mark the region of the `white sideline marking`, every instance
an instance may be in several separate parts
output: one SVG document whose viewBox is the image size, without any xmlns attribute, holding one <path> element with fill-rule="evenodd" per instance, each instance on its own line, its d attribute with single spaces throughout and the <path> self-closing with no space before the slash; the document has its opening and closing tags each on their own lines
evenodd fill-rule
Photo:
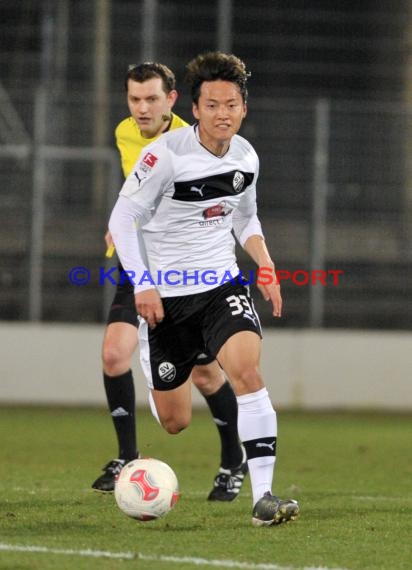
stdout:
<svg viewBox="0 0 412 570">
<path fill-rule="evenodd" d="M 202 558 L 146 555 L 138 552 L 115 552 L 95 550 L 84 550 L 62 549 L 51 548 L 39 546 L 29 546 L 0 543 L 0 551 L 36 553 L 57 554 L 99 558 L 122 559 L 134 559 L 158 562 L 169 562 L 179 564 L 193 564 L 199 566 L 208 566 L 222 568 L 229 568 L 247 570 L 346 570 L 342 568 L 312 567 L 303 567 L 280 566 L 276 564 L 266 563 L 257 563 L 239 562 L 231 560 L 210 560 Z"/>
<path fill-rule="evenodd" d="M 89 557 L 104 558 L 133 559 L 137 556 L 130 552 L 118 553 L 113 553 L 106 551 L 80 550 L 50 548 L 39 546 L 33 546 L 13 545 L 0 543 L 0 551 L 19 552 L 37 553 L 56 554 L 73 555 Z"/>
</svg>

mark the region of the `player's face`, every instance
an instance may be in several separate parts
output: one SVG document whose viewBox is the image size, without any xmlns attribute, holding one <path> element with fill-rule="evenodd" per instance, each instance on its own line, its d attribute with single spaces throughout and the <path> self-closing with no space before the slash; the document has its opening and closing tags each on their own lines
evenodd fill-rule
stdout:
<svg viewBox="0 0 412 570">
<path fill-rule="evenodd" d="M 225 154 L 229 146 L 231 138 L 237 133 L 246 114 L 246 106 L 244 102 L 238 86 L 234 83 L 227 81 L 217 80 L 202 83 L 198 103 L 193 105 L 192 109 L 194 116 L 199 122 L 199 135 L 201 143 L 212 152 L 217 155 Z"/>
<path fill-rule="evenodd" d="M 130 112 L 140 129 L 141 133 L 144 138 L 152 138 L 158 135 L 164 130 L 170 119 L 171 110 L 177 98 L 177 92 L 174 90 L 167 94 L 163 89 L 162 78 L 155 77 L 141 83 L 130 79 L 128 81 L 127 101 Z"/>
</svg>

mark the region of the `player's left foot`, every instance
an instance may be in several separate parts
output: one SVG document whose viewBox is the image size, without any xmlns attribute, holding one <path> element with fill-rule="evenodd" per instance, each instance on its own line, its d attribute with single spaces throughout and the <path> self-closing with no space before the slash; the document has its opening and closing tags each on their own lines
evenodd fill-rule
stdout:
<svg viewBox="0 0 412 570">
<path fill-rule="evenodd" d="M 252 516 L 252 524 L 255 526 L 267 526 L 279 524 L 293 520 L 295 520 L 299 514 L 299 505 L 297 501 L 291 499 L 283 500 L 268 492 L 254 505 Z"/>
<path fill-rule="evenodd" d="M 242 462 L 238 467 L 231 469 L 220 468 L 218 473 L 215 478 L 214 482 L 214 486 L 208 496 L 208 501 L 233 501 L 238 496 L 248 470 L 248 466 L 245 452 L 242 453 L 244 454 Z"/>
</svg>

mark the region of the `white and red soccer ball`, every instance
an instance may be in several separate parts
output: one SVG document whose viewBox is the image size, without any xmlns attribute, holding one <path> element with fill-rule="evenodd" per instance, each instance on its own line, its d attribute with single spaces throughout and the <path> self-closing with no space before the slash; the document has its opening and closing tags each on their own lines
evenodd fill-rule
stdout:
<svg viewBox="0 0 412 570">
<path fill-rule="evenodd" d="M 114 493 L 117 505 L 128 516 L 140 521 L 149 521 L 163 517 L 169 512 L 179 499 L 179 489 L 177 477 L 169 465 L 157 459 L 151 458 L 135 459 L 124 466 L 116 480 Z"/>
</svg>

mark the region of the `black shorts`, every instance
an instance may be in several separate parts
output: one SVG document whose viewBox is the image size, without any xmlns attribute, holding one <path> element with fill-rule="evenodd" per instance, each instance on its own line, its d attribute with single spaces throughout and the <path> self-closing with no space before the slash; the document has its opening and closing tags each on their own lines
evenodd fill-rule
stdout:
<svg viewBox="0 0 412 570">
<path fill-rule="evenodd" d="M 178 297 L 167 297 L 162 299 L 165 312 L 165 319 L 153 329 L 149 329 L 146 322 L 142 319 L 139 327 L 140 359 L 149 387 L 158 390 L 170 390 L 176 388 L 188 379 L 194 364 L 202 364 L 200 357 L 215 357 L 225 342 L 234 334 L 241 331 L 252 331 L 262 336 L 260 322 L 247 286 L 238 278 L 236 284 L 228 283 L 206 292 Z"/>
<path fill-rule="evenodd" d="M 128 279 L 120 280 L 120 275 L 125 273 L 120 263 L 119 262 L 118 268 L 119 274 L 119 278 L 114 298 L 110 308 L 107 320 L 107 324 L 118 322 L 128 323 L 134 326 L 138 326 L 137 313 L 135 306 L 134 291 L 134 287 Z"/>
</svg>

